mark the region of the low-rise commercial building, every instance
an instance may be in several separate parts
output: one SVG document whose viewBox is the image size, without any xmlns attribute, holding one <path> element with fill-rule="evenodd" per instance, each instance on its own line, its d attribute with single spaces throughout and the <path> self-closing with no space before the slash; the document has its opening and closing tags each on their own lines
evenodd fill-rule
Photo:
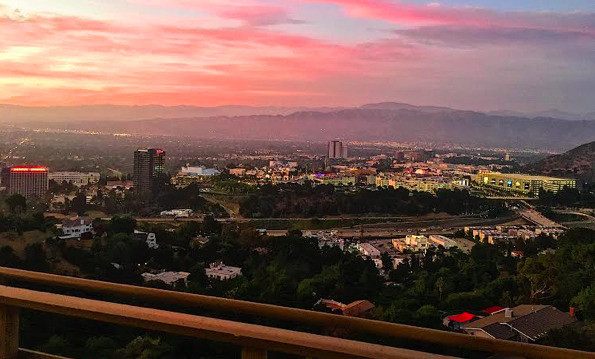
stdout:
<svg viewBox="0 0 595 359">
<path fill-rule="evenodd" d="M 190 217 L 194 213 L 192 209 L 171 209 L 173 210 L 168 210 L 160 212 L 161 217 L 162 216 L 169 216 L 173 217 L 186 218 Z"/>
<path fill-rule="evenodd" d="M 369 243 L 358 243 L 357 248 L 362 255 L 375 259 L 380 258 L 381 254 L 380 250 Z"/>
<path fill-rule="evenodd" d="M 456 247 L 457 245 L 456 241 L 450 238 L 440 235 L 430 235 L 429 238 L 430 240 L 434 245 L 441 246 L 447 249 L 450 248 Z"/>
<path fill-rule="evenodd" d="M 49 180 L 52 180 L 59 184 L 65 183 L 70 183 L 78 187 L 87 185 L 92 184 L 97 184 L 100 179 L 100 173 L 94 172 L 50 172 L 48 176 Z"/>
<path fill-rule="evenodd" d="M 134 186 L 134 182 L 132 181 L 107 181 L 105 188 L 105 189 L 109 191 L 110 190 L 124 189 L 126 190 L 130 189 Z"/>
<path fill-rule="evenodd" d="M 229 174 L 232 175 L 240 177 L 242 177 L 246 175 L 246 169 L 244 168 L 231 168 L 233 169 L 229 169 Z"/>
<path fill-rule="evenodd" d="M 561 178 L 542 176 L 536 176 L 524 174 L 507 174 L 496 172 L 480 172 L 476 178 L 476 182 L 481 185 L 499 190 L 528 195 L 535 196 L 539 195 L 541 189 L 555 193 L 566 187 L 569 188 L 577 188 L 577 181 L 574 179 Z"/>
<path fill-rule="evenodd" d="M 401 252 L 406 250 L 410 250 L 416 252 L 425 250 L 429 248 L 431 244 L 427 236 L 421 235 L 408 235 L 404 238 L 395 239 L 392 241 L 394 248 Z"/>
<path fill-rule="evenodd" d="M 181 168 L 177 175 L 173 179 L 172 177 L 172 182 L 178 186 L 184 187 L 196 182 L 204 182 L 221 173 L 215 168 L 207 168 L 203 166 L 186 166 Z"/>
<path fill-rule="evenodd" d="M 308 180 L 321 184 L 328 184 L 336 186 L 354 186 L 357 182 L 356 176 L 340 174 L 341 173 L 332 173 L 328 174 L 313 174 L 308 176 Z"/>
</svg>

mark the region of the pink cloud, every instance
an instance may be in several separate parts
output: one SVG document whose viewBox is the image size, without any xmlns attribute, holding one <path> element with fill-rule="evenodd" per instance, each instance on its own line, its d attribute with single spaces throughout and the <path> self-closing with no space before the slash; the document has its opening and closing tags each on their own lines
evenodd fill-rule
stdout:
<svg viewBox="0 0 595 359">
<path fill-rule="evenodd" d="M 544 79 L 561 68 L 565 69 L 565 78 L 580 81 L 595 75 L 588 60 L 595 54 L 592 37 L 595 22 L 590 14 L 517 13 L 501 14 L 490 10 L 407 5 L 381 0 L 316 0 L 342 6 L 348 15 L 400 24 L 398 30 L 376 34 L 367 41 L 355 44 L 318 38 L 314 35 L 295 34 L 271 25 L 294 21 L 285 7 L 253 2 L 234 7 L 231 1 L 178 1 L 176 5 L 215 14 L 215 24 L 223 18 L 237 21 L 225 21 L 219 27 L 192 20 L 174 21 L 170 19 L 146 23 L 49 14 L 9 15 L 10 8 L 0 12 L 0 102 L 24 104 L 141 104 L 156 103 L 170 105 L 185 104 L 208 105 L 231 104 L 353 104 L 369 101 L 395 99 L 451 105 L 450 99 L 457 97 L 461 103 L 477 101 L 477 94 L 490 89 L 494 97 L 511 95 L 524 82 L 538 89 L 555 88 L 555 83 L 543 85 Z"/>
<path fill-rule="evenodd" d="M 246 25 L 255 26 L 262 26 L 288 23 L 297 24 L 304 21 L 293 19 L 289 14 L 287 8 L 279 5 L 267 4 L 254 0 L 235 1 L 229 0 L 210 0 L 200 1 L 178 0 L 168 1 L 166 5 L 164 2 L 153 0 L 133 0 L 134 3 L 145 6 L 160 7 L 176 7 L 188 10 L 194 10 L 211 13 L 223 18 L 239 21 Z"/>
<path fill-rule="evenodd" d="M 227 7 L 216 11 L 216 14 L 225 18 L 239 20 L 249 25 L 257 26 L 278 24 L 287 23 L 294 23 L 292 24 L 302 23 L 302 21 L 292 19 L 285 8 L 278 6 L 251 5 L 247 6 L 239 6 Z"/>
<path fill-rule="evenodd" d="M 519 11 L 515 12 L 501 12 L 475 7 L 456 7 L 431 5 L 412 5 L 396 1 L 378 0 L 293 0 L 298 2 L 313 3 L 327 3 L 342 7 L 348 16 L 365 18 L 386 21 L 402 25 L 417 26 L 440 25 L 450 25 L 488 27 L 509 27 L 556 30 L 561 31 L 582 32 L 595 35 L 595 14 L 578 12 L 570 13 L 540 12 Z"/>
<path fill-rule="evenodd" d="M 306 95 L 319 96 L 320 91 L 309 89 L 308 82 L 342 74 L 357 73 L 362 64 L 355 48 L 336 44 L 305 36 L 287 34 L 253 26 L 243 26 L 223 28 L 207 28 L 173 25 L 123 25 L 119 23 L 81 18 L 34 14 L 18 20 L 0 16 L 0 32 L 11 35 L 0 41 L 0 48 L 9 52 L 24 45 L 41 51 L 19 61 L 6 62 L 0 72 L 0 79 L 23 82 L 24 87 L 15 87 L 0 100 L 15 103 L 37 104 L 68 103 L 177 103 L 225 103 L 229 100 L 247 104 L 255 99 L 301 97 Z M 45 83 L 43 89 L 25 84 Z"/>
</svg>

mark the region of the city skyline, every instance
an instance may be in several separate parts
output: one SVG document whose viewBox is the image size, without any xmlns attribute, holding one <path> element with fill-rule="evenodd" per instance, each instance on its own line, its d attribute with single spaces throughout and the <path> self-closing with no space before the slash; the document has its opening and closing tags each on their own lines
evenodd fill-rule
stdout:
<svg viewBox="0 0 595 359">
<path fill-rule="evenodd" d="M 505 109 L 531 111 L 553 108 L 576 112 L 594 111 L 589 94 L 595 90 L 595 67 L 592 62 L 595 52 L 595 4 L 588 1 L 557 2 L 553 1 L 472 1 L 454 0 L 435 2 L 347 0 L 252 0 L 238 5 L 226 0 L 160 2 L 151 0 L 63 1 L 58 4 L 35 0 L 25 3 L 13 0 L 0 0 L 0 27 L 7 36 L 0 47 L 0 103 L 37 106 L 103 104 L 138 105 L 148 104 L 213 106 L 229 104 L 291 106 L 352 106 L 364 103 L 397 99 L 404 102 L 483 110 Z"/>
</svg>

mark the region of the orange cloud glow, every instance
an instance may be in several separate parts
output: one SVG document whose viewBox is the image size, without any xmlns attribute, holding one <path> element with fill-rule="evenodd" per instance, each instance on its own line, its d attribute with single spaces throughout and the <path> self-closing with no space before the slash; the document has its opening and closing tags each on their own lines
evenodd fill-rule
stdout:
<svg viewBox="0 0 595 359">
<path fill-rule="evenodd" d="M 104 3 L 89 2 L 88 7 L 98 6 L 99 11 L 48 12 L 45 7 L 23 6 L 24 11 L 0 1 L 0 103 L 31 105 L 118 104 L 208 105 L 235 104 L 270 105 L 340 105 L 390 99 L 451 105 L 499 106 L 509 100 L 511 88 L 542 88 L 543 96 L 523 100 L 535 107 L 568 91 L 572 84 L 585 78 L 585 72 L 595 75 L 587 60 L 594 52 L 595 14 L 588 12 L 501 11 L 489 8 L 424 5 L 385 0 L 250 0 L 239 5 L 229 0 L 178 0 L 165 2 L 153 0 L 108 0 Z M 562 77 L 544 81 L 544 76 L 561 66 L 570 66 Z M 355 31 L 366 40 L 351 41 L 345 33 Z M 482 98 L 476 93 L 479 80 L 486 93 Z"/>
</svg>

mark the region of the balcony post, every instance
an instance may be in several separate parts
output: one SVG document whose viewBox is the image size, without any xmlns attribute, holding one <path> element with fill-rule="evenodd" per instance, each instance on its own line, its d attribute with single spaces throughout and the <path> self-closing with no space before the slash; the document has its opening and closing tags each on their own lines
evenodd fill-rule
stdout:
<svg viewBox="0 0 595 359">
<path fill-rule="evenodd" d="M 19 346 L 19 308 L 4 305 L 0 305 L 0 359 L 17 359 Z"/>
<path fill-rule="evenodd" d="M 267 351 L 262 349 L 250 347 L 243 347 L 242 349 L 242 353 L 241 358 L 244 359 L 267 359 Z"/>
</svg>

